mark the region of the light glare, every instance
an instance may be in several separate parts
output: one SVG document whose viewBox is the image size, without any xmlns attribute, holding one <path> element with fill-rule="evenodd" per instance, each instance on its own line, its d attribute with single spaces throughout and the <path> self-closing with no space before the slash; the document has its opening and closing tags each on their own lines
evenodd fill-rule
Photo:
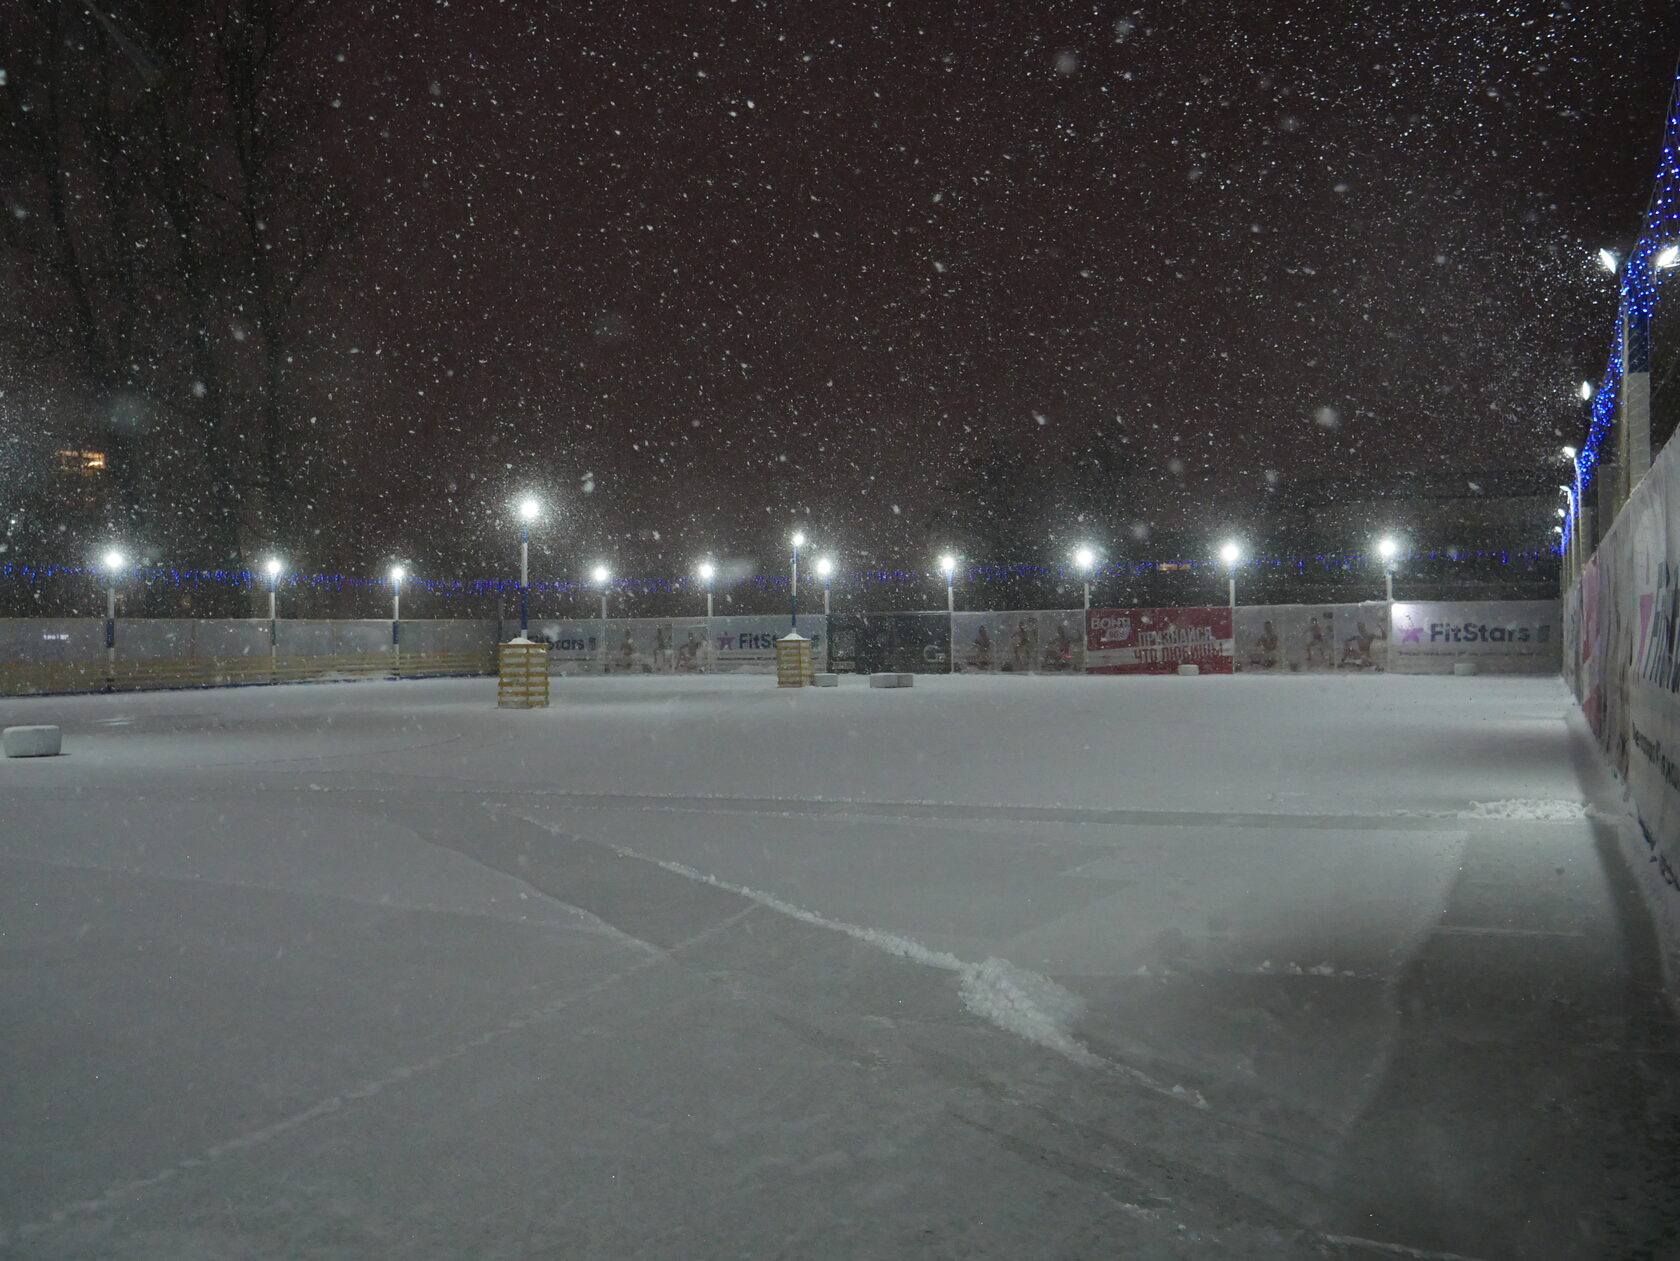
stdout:
<svg viewBox="0 0 1680 1261">
<path fill-rule="evenodd" d="M 1619 260 L 1617 255 L 1608 248 L 1600 248 L 1597 255 L 1597 259 L 1600 266 L 1606 272 L 1613 274 L 1619 269 Z"/>
<path fill-rule="evenodd" d="M 819 577 L 826 579 L 832 576 L 834 569 L 834 561 L 830 558 L 825 556 L 818 559 L 816 563 L 816 571 Z"/>
<path fill-rule="evenodd" d="M 390 573 L 391 582 L 400 584 L 404 579 L 406 575 L 406 571 L 404 566 L 399 564 L 391 566 Z"/>
<path fill-rule="evenodd" d="M 1594 395 L 1594 390 L 1590 382 L 1583 380 L 1580 384 L 1578 391 L 1580 398 L 1584 401 L 1591 401 Z"/>
<path fill-rule="evenodd" d="M 518 512 L 520 517 L 527 522 L 535 520 L 540 514 L 541 506 L 535 498 L 527 497 L 518 504 Z"/>
<path fill-rule="evenodd" d="M 282 562 L 277 558 L 270 557 L 265 563 L 264 568 L 265 572 L 271 577 L 277 577 L 282 571 Z"/>
<path fill-rule="evenodd" d="M 938 563 L 940 571 L 949 579 L 953 576 L 957 565 L 957 561 L 954 555 L 948 553 L 940 555 Z"/>
<path fill-rule="evenodd" d="M 791 537 L 792 546 L 796 549 L 804 547 L 807 541 L 806 537 L 802 531 L 795 531 Z"/>
<path fill-rule="evenodd" d="M 1377 544 L 1377 553 L 1385 561 L 1393 560 L 1399 551 L 1399 544 L 1392 536 L 1384 536 Z"/>
<path fill-rule="evenodd" d="M 697 571 L 700 578 L 709 583 L 716 577 L 716 568 L 714 564 L 708 561 L 700 563 Z"/>
<path fill-rule="evenodd" d="M 1575 447 L 1571 446 L 1565 446 L 1561 449 L 1566 459 L 1574 460 L 1577 455 L 1577 451 Z"/>
<path fill-rule="evenodd" d="M 1096 555 L 1091 548 L 1082 546 L 1075 551 L 1074 556 L 1075 565 L 1082 571 L 1089 572 L 1096 562 Z"/>
<path fill-rule="evenodd" d="M 124 567 L 126 558 L 121 552 L 113 549 L 107 552 L 103 558 L 104 567 L 108 570 L 113 571 L 118 570 Z"/>
<path fill-rule="evenodd" d="M 611 574 L 607 566 L 603 564 L 597 564 L 592 571 L 592 579 L 598 585 L 604 585 L 610 580 Z"/>
<path fill-rule="evenodd" d="M 1658 269 L 1670 269 L 1680 264 L 1680 245 L 1671 244 L 1663 248 L 1655 255 L 1654 266 Z"/>
<path fill-rule="evenodd" d="M 1240 560 L 1242 554 L 1240 546 L 1234 541 L 1227 541 L 1220 550 L 1220 557 L 1225 564 L 1233 566 Z"/>
</svg>

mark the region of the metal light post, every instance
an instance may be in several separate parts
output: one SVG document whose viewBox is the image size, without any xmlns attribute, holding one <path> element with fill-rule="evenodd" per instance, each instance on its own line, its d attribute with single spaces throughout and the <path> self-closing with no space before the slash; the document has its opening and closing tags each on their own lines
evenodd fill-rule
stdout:
<svg viewBox="0 0 1680 1261">
<path fill-rule="evenodd" d="M 282 563 L 278 558 L 271 557 L 265 563 L 264 568 L 269 580 L 269 600 L 271 656 L 274 647 L 277 643 L 277 592 L 278 580 L 283 568 Z"/>
<path fill-rule="evenodd" d="M 795 531 L 791 537 L 792 555 L 790 601 L 791 622 L 789 630 L 797 632 L 798 578 L 799 553 L 806 541 L 806 537 L 801 531 Z"/>
<path fill-rule="evenodd" d="M 949 672 L 956 673 L 954 642 L 954 575 L 958 559 L 952 554 L 946 553 L 939 558 L 939 568 L 945 577 L 947 589 L 948 633 L 948 662 Z"/>
<path fill-rule="evenodd" d="M 708 623 L 713 619 L 713 585 L 716 573 L 716 566 L 711 562 L 707 561 L 700 564 L 697 571 L 698 575 L 706 584 L 706 619 Z"/>
<path fill-rule="evenodd" d="M 1562 448 L 1563 456 L 1570 461 L 1573 473 L 1574 501 L 1575 507 L 1574 534 L 1587 536 L 1585 551 L 1577 540 L 1574 545 L 1575 577 L 1579 577 L 1592 550 L 1592 510 L 1585 500 L 1581 465 L 1578 452 L 1573 446 L 1566 446 Z M 1589 385 L 1583 381 L 1583 388 L 1590 399 L 1591 390 Z"/>
<path fill-rule="evenodd" d="M 607 627 L 608 597 L 607 586 L 612 574 L 605 564 L 597 564 L 592 571 L 591 577 L 600 590 L 600 669 L 603 676 L 607 673 Z"/>
<path fill-rule="evenodd" d="M 1236 568 L 1242 557 L 1241 547 L 1234 541 L 1228 541 L 1222 547 L 1220 553 L 1221 560 L 1227 567 L 1229 572 L 1228 587 L 1229 606 L 1233 612 L 1237 606 L 1236 589 Z"/>
<path fill-rule="evenodd" d="M 107 661 L 106 692 L 112 691 L 115 682 L 116 622 L 116 584 L 119 571 L 126 565 L 126 559 L 120 551 L 113 549 L 104 554 L 103 563 L 107 578 L 107 613 L 105 631 Z"/>
<path fill-rule="evenodd" d="M 1399 543 L 1391 536 L 1383 536 L 1376 545 L 1376 552 L 1384 566 L 1385 584 L 1385 599 L 1391 607 L 1394 601 L 1393 582 L 1395 562 L 1399 552 Z"/>
<path fill-rule="evenodd" d="M 405 567 L 399 564 L 391 566 L 389 577 L 392 590 L 392 642 L 394 654 L 400 654 L 400 599 L 402 583 L 406 575 Z"/>
<path fill-rule="evenodd" d="M 1557 510 L 1557 514 L 1564 519 L 1564 524 L 1557 532 L 1562 535 L 1562 581 L 1558 585 L 1565 589 L 1574 581 L 1574 556 L 1579 539 L 1578 535 L 1581 528 L 1581 520 L 1574 504 L 1574 491 L 1564 485 L 1556 489 L 1569 507 Z"/>
<path fill-rule="evenodd" d="M 528 557 L 531 522 L 540 515 L 541 507 L 536 499 L 528 497 L 519 502 L 518 512 L 522 525 L 520 564 L 520 638 L 526 640 L 528 628 Z"/>
<path fill-rule="evenodd" d="M 819 558 L 816 564 L 817 575 L 823 580 L 823 613 L 826 618 L 830 613 L 830 593 L 831 579 L 834 568 L 833 560 L 829 557 L 825 556 Z"/>
<path fill-rule="evenodd" d="M 1081 546 L 1074 551 L 1073 560 L 1083 577 L 1083 607 L 1087 612 L 1090 608 L 1091 574 L 1097 559 L 1094 550 L 1087 546 Z"/>
<path fill-rule="evenodd" d="M 701 664 L 703 669 L 709 671 L 714 642 L 712 629 L 713 609 L 713 586 L 716 574 L 716 566 L 710 561 L 704 561 L 698 567 L 697 573 L 706 585 L 706 620 L 705 624 L 706 644 L 705 660 Z"/>
</svg>

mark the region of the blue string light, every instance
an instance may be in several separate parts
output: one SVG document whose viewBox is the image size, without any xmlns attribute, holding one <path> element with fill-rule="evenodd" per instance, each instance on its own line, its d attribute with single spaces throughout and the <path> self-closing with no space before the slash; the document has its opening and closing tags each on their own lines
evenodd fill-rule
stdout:
<svg viewBox="0 0 1680 1261">
<path fill-rule="evenodd" d="M 244 590 L 267 590 L 269 577 L 251 570 L 203 570 L 137 565 L 124 570 L 122 578 L 186 589 L 217 587 Z M 1381 570 L 1381 562 L 1363 552 L 1299 557 L 1256 556 L 1244 562 L 1243 569 L 1264 566 L 1305 575 L 1315 569 L 1331 574 Z M 973 564 L 959 571 L 955 580 L 962 586 L 1024 578 L 1051 579 L 1064 583 L 1083 581 L 1086 575 L 1065 564 Z M 515 579 L 431 579 L 409 573 L 402 581 L 403 588 L 442 598 L 518 596 L 519 584 Z M 1140 578 L 1159 573 L 1185 572 L 1200 579 L 1225 567 L 1215 560 L 1107 561 L 1092 567 L 1091 580 Z M 388 596 L 393 585 L 390 579 L 296 572 L 283 575 L 279 584 L 287 590 L 352 591 Z M 88 566 L 38 566 L 12 561 L 0 563 L 0 580 L 34 585 L 53 579 L 76 579 L 101 586 L 110 579 L 105 570 Z M 1410 553 L 1408 560 L 1458 563 L 1495 561 L 1503 565 L 1535 563 L 1555 555 L 1556 547 L 1517 550 L 1469 551 L 1440 549 Z M 934 584 L 943 585 L 945 575 L 931 571 L 861 570 L 835 574 L 827 581 L 837 589 Z M 615 578 L 613 591 L 639 596 L 703 592 L 705 584 L 696 578 L 686 577 Z M 717 581 L 723 591 L 752 587 L 767 595 L 785 592 L 791 577 L 775 573 Z M 553 580 L 531 582 L 531 592 L 545 596 L 594 596 L 599 590 L 590 582 Z"/>
<path fill-rule="evenodd" d="M 1609 363 L 1592 402 L 1588 436 L 1578 455 L 1579 483 L 1582 494 L 1590 487 L 1603 456 L 1603 447 L 1613 430 L 1622 394 L 1624 350 L 1648 356 L 1648 336 L 1629 347 L 1626 341 L 1628 329 L 1647 330 L 1655 314 L 1665 273 L 1676 268 L 1660 268 L 1655 264 L 1659 253 L 1680 243 L 1680 76 L 1676 84 L 1641 237 L 1621 267 L 1617 315 Z M 1565 519 L 1563 541 L 1569 540 L 1580 506 Z"/>
</svg>

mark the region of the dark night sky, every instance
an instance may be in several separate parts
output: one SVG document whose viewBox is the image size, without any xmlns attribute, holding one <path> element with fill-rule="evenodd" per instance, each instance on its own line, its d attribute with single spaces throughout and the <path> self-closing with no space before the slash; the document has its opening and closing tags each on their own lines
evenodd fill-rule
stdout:
<svg viewBox="0 0 1680 1261">
<path fill-rule="evenodd" d="M 1614 295 L 1590 255 L 1636 230 L 1680 44 L 1670 3 L 1087 4 L 455 3 L 346 10 L 328 46 L 342 131 L 324 137 L 362 201 L 363 237 L 321 291 L 320 348 L 305 361 L 328 443 L 344 455 L 345 494 L 381 492 L 357 545 L 422 557 L 417 538 L 481 530 L 516 486 L 539 484 L 563 510 L 549 561 L 569 566 L 598 549 L 645 573 L 677 572 L 709 546 L 761 564 L 796 513 L 851 559 L 922 561 L 938 526 L 938 485 L 957 451 L 978 446 L 1062 468 L 1105 450 L 1124 465 L 1103 517 L 1068 529 L 1111 539 L 1138 525 L 1219 530 L 1270 486 L 1344 474 L 1534 466 L 1576 429 L 1573 383 L 1602 370 Z"/>
</svg>

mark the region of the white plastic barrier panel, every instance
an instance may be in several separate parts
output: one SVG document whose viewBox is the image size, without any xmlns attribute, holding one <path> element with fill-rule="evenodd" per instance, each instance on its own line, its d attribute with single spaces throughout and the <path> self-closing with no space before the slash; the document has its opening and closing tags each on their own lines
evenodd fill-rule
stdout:
<svg viewBox="0 0 1680 1261">
<path fill-rule="evenodd" d="M 1037 611 L 956 613 L 952 621 L 956 672 L 1002 674 L 1082 674 L 1085 666 L 1085 622 L 1083 610 L 1041 610 Z"/>
<path fill-rule="evenodd" d="M 1387 604 L 1381 602 L 1308 605 L 1238 605 L 1235 623 L 1235 667 L 1238 672 L 1283 673 L 1377 672 L 1388 668 L 1389 637 Z"/>
<path fill-rule="evenodd" d="M 1557 674 L 1561 667 L 1562 626 L 1560 605 L 1555 601 L 1520 601 L 1462 602 L 1395 602 L 1388 648 L 1391 667 L 1396 673 L 1450 674 L 1458 662 L 1474 662 L 1480 673 Z"/>
</svg>

